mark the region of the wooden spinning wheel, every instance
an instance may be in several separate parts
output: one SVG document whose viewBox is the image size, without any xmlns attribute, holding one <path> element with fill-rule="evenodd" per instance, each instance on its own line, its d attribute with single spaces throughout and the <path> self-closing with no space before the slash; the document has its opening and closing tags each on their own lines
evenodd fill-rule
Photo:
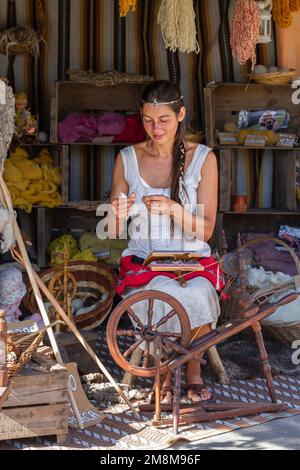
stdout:
<svg viewBox="0 0 300 470">
<path fill-rule="evenodd" d="M 55 296 L 55 298 L 59 300 L 64 299 L 65 296 L 69 297 L 72 299 L 75 297 L 77 289 L 77 282 L 74 276 L 71 272 L 59 272 L 49 281 L 49 289 L 51 293 Z"/>
<path fill-rule="evenodd" d="M 160 341 L 162 354 L 160 366 L 160 372 L 163 373 L 167 370 L 169 362 L 177 355 L 184 352 L 189 344 L 190 340 L 191 328 L 188 316 L 183 306 L 173 297 L 163 292 L 152 290 L 136 293 L 121 302 L 112 313 L 108 322 L 107 329 L 107 337 L 109 349 L 114 360 L 122 369 L 136 376 L 147 377 L 155 377 L 157 368 L 150 365 L 150 356 L 155 342 Z M 161 301 L 170 307 L 169 313 L 165 315 L 157 322 L 153 321 L 156 305 L 156 301 Z M 146 320 L 142 321 L 134 312 L 132 307 L 140 301 L 146 301 L 147 311 L 145 316 Z M 176 316 L 178 320 L 180 331 L 161 331 L 160 327 L 168 322 L 168 320 Z M 143 348 L 143 354 L 141 366 L 132 365 L 129 361 L 132 354 L 139 347 Z M 132 345 L 123 353 L 120 348 L 120 337 L 130 337 L 135 339 Z M 125 330 L 120 325 L 121 319 L 128 314 L 133 325 Z"/>
</svg>

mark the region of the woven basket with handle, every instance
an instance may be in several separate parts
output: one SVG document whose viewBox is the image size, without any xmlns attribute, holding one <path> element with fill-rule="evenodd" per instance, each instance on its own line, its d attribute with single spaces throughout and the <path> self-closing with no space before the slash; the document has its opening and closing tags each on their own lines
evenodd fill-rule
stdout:
<svg viewBox="0 0 300 470">
<path fill-rule="evenodd" d="M 242 308 L 239 304 L 240 286 L 239 282 L 240 278 L 240 273 L 238 273 L 233 281 L 230 285 L 227 292 L 227 299 L 221 303 L 221 309 L 220 324 L 238 318 Z M 285 344 L 289 344 L 295 339 L 300 339 L 300 319 L 299 322 L 285 323 L 268 322 L 267 325 L 262 323 L 264 331 L 269 335 Z M 241 248 L 243 250 L 251 246 L 251 244 L 268 241 L 272 241 L 279 245 L 283 246 L 287 250 L 294 262 L 297 270 L 298 275 L 300 275 L 300 261 L 294 250 L 286 243 L 282 240 L 275 237 L 267 236 L 263 236 L 251 239 L 244 243 Z M 275 285 L 277 290 L 283 289 L 283 291 L 295 287 L 294 280 L 289 283 L 279 284 Z M 254 300 L 258 291 L 247 289 L 247 291 Z M 263 302 L 264 297 L 263 292 L 261 298 Z"/>
<path fill-rule="evenodd" d="M 285 72 L 273 72 L 262 74 L 257 74 L 251 73 L 247 74 L 249 80 L 252 80 L 260 84 L 286 84 L 292 82 L 295 77 L 296 71 L 295 69 L 290 69 L 289 71 Z"/>
<path fill-rule="evenodd" d="M 23 367 L 30 361 L 33 355 L 39 347 L 42 341 L 46 331 L 46 329 L 42 330 L 43 331 L 38 331 L 34 334 L 22 333 L 13 333 L 7 335 L 7 341 L 8 347 L 11 347 L 11 350 L 15 352 L 16 356 L 16 360 L 11 362 L 7 362 L 7 366 L 8 378 L 11 379 L 15 375 L 20 372 Z"/>
</svg>

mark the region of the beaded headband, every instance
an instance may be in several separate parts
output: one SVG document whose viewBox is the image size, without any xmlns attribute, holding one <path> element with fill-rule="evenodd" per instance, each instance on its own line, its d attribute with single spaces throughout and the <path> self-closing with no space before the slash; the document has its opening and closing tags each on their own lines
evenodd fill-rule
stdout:
<svg viewBox="0 0 300 470">
<path fill-rule="evenodd" d="M 168 105 L 174 104 L 184 99 L 182 94 L 177 100 L 175 100 L 167 102 L 160 102 L 155 98 L 153 102 L 148 102 L 141 99 L 141 103 L 157 107 L 157 106 Z"/>
</svg>

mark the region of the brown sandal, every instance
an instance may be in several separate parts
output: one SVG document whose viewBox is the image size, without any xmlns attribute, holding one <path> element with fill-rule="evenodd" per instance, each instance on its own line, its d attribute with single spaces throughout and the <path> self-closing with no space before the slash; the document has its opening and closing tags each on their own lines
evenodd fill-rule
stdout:
<svg viewBox="0 0 300 470">
<path fill-rule="evenodd" d="M 172 392 L 172 388 L 169 386 L 163 386 L 161 390 L 161 404 L 172 404 L 173 400 Z M 155 403 L 155 394 L 153 391 L 150 396 L 150 403 L 153 404 Z M 171 399 L 170 403 L 167 399 L 165 402 L 164 398 L 165 399 L 167 395 L 167 393 L 171 393 Z"/>
<path fill-rule="evenodd" d="M 199 384 L 191 383 L 186 386 L 186 391 L 188 400 L 192 403 L 194 403 L 209 402 L 214 401 L 214 397 L 212 392 L 210 392 L 205 384 Z M 201 398 L 200 394 L 203 389 L 206 389 L 211 395 L 209 399 L 205 400 L 200 400 L 202 399 L 196 401 L 188 397 L 188 392 L 191 391 L 192 391 L 199 395 L 200 399 Z"/>
</svg>

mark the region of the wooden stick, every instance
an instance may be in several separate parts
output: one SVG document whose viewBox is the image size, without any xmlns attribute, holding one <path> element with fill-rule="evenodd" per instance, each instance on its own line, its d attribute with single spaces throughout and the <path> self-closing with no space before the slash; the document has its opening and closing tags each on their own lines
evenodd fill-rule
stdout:
<svg viewBox="0 0 300 470">
<path fill-rule="evenodd" d="M 26 268 L 31 285 L 43 320 L 46 327 L 51 325 L 39 290 L 35 279 L 34 272 L 29 259 L 21 233 L 15 218 L 13 220 L 13 229 L 15 238 L 22 257 L 22 263 Z M 2 194 L 2 201 L 5 207 L 11 211 L 13 211 L 13 206 L 10 193 L 4 181 L 2 173 L 0 171 L 0 186 Z M 54 353 L 56 360 L 59 364 L 64 365 L 52 328 L 50 327 L 47 332 L 49 337 L 50 343 Z M 80 429 L 84 429 L 79 412 L 72 390 L 68 386 L 68 394 Z"/>
<path fill-rule="evenodd" d="M 105 367 L 99 359 L 93 350 L 86 341 L 80 333 L 73 322 L 70 320 L 57 301 L 47 288 L 40 278 L 37 273 L 34 273 L 35 278 L 37 283 L 41 290 L 52 304 L 53 306 L 76 337 L 104 374 L 130 408 L 136 417 L 138 417 L 138 414 L 124 393 Z"/>
<path fill-rule="evenodd" d="M 78 340 L 96 363 L 100 369 L 106 376 L 110 382 L 128 405 L 136 417 L 140 416 L 139 415 L 134 408 L 124 393 L 118 385 L 105 367 L 99 359 L 95 353 L 80 333 L 73 322 L 69 318 L 63 310 L 59 304 L 57 300 L 50 292 L 35 271 L 33 271 L 34 278 L 37 284 L 48 299 L 57 312 L 63 319 L 66 324 L 67 324 Z M 16 258 L 22 265 L 24 262 L 18 253 L 14 253 Z"/>
</svg>

